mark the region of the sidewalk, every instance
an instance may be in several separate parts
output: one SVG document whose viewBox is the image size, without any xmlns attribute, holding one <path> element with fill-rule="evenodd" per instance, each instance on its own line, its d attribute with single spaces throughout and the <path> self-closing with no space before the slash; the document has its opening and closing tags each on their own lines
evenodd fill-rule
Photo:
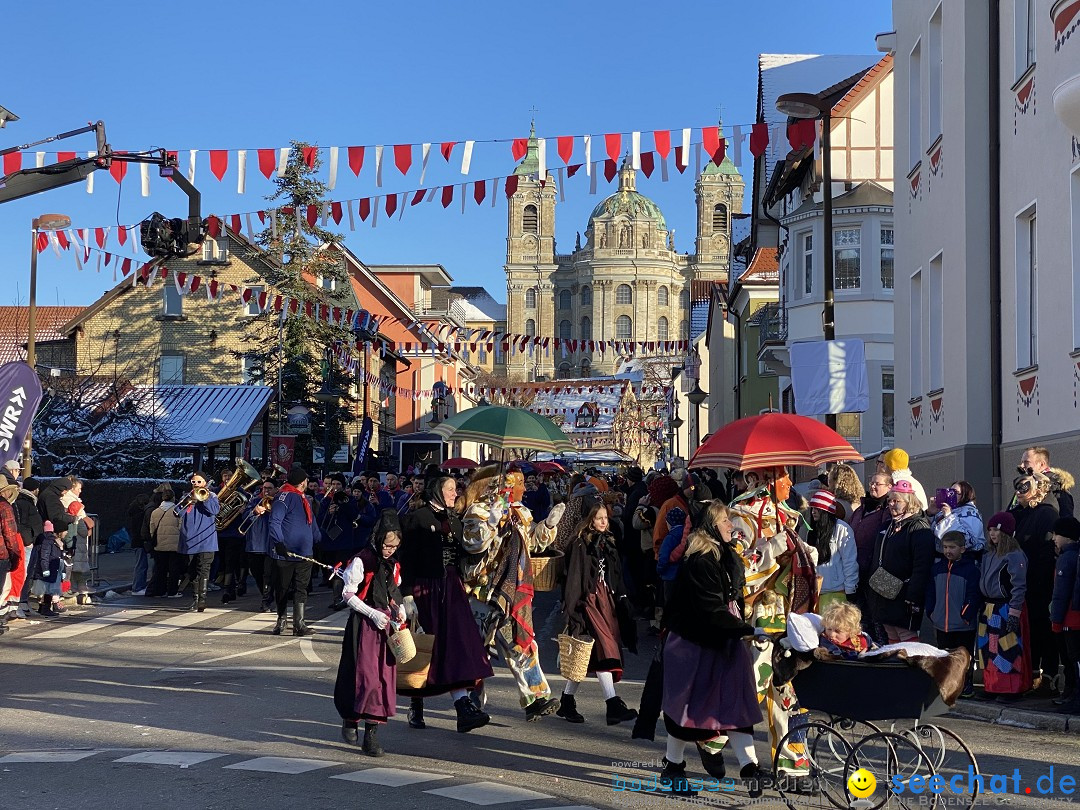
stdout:
<svg viewBox="0 0 1080 810">
<path fill-rule="evenodd" d="M 950 712 L 949 716 L 1001 725 L 1080 735 L 1080 716 L 1061 714 L 1055 711 L 1058 707 L 1053 704 L 1050 698 L 1026 697 L 1011 705 L 973 699 L 959 700 Z"/>
<path fill-rule="evenodd" d="M 135 561 L 135 551 L 129 547 L 119 552 L 110 555 L 102 550 L 98 556 L 98 569 L 96 573 L 96 578 L 93 582 L 93 594 L 103 598 L 108 591 L 119 593 L 131 591 Z"/>
</svg>

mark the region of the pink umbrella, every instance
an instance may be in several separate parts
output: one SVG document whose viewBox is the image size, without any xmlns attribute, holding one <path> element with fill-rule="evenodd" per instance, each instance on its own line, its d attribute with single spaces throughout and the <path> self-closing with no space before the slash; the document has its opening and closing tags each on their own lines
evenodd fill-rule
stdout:
<svg viewBox="0 0 1080 810">
<path fill-rule="evenodd" d="M 441 464 L 441 468 L 445 470 L 468 470 L 475 469 L 479 464 L 475 461 L 461 457 L 456 457 L 446 460 Z"/>
</svg>

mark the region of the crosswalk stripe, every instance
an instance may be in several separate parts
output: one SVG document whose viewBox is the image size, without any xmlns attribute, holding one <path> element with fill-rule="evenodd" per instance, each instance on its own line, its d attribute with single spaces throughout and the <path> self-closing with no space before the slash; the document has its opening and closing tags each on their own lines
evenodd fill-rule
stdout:
<svg viewBox="0 0 1080 810">
<path fill-rule="evenodd" d="M 451 778 L 450 774 L 413 771 L 391 768 L 369 768 L 369 769 L 342 774 L 330 778 L 334 779 L 373 784 L 390 787 L 398 787 L 425 782 Z"/>
<path fill-rule="evenodd" d="M 79 751 L 49 751 L 23 752 L 8 754 L 0 758 L 0 763 L 4 764 L 13 763 L 72 763 L 93 756 L 99 752 L 96 750 L 83 750 Z"/>
<path fill-rule="evenodd" d="M 216 753 L 177 751 L 148 751 L 135 754 L 114 760 L 114 762 L 121 763 L 176 765 L 185 769 L 192 765 L 198 764 L 227 755 L 223 753 Z"/>
<path fill-rule="evenodd" d="M 149 611 L 131 611 L 123 610 L 116 613 L 88 618 L 80 621 L 68 623 L 63 626 L 35 635 L 35 639 L 56 639 L 71 638 L 101 629 L 114 624 L 128 621 L 157 612 L 153 610 Z"/>
<path fill-rule="evenodd" d="M 428 790 L 423 792 L 478 805 L 489 805 L 515 802 L 530 801 L 536 799 L 554 799 L 554 796 L 510 785 L 491 782 L 478 782 L 451 787 Z"/>
<path fill-rule="evenodd" d="M 253 771 L 292 774 L 299 774 L 314 770 L 340 765 L 341 762 L 298 758 L 278 757 L 266 756 L 268 757 L 260 757 L 226 766 L 226 769 L 246 770 Z"/>
<path fill-rule="evenodd" d="M 251 633 L 269 629 L 273 625 L 276 620 L 276 614 L 256 614 L 224 627 L 210 632 L 215 633 Z"/>
<path fill-rule="evenodd" d="M 117 637 L 157 637 L 179 629 L 189 627 L 207 619 L 212 618 L 225 612 L 221 609 L 208 609 L 202 613 L 195 612 L 181 613 L 162 620 L 119 633 Z"/>
</svg>

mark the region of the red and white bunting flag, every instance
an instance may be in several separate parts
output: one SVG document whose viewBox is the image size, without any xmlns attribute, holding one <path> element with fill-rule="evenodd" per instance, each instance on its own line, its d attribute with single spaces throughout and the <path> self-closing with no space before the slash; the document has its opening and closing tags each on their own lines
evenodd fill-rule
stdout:
<svg viewBox="0 0 1080 810">
<path fill-rule="evenodd" d="M 365 146 L 350 146 L 347 150 L 347 154 L 349 165 L 355 176 L 358 176 L 362 168 L 365 154 Z"/>
<path fill-rule="evenodd" d="M 468 175 L 470 171 L 474 144 L 473 140 L 467 140 L 464 145 L 463 155 L 461 167 L 461 174 Z"/>
<path fill-rule="evenodd" d="M 334 146 L 329 148 L 328 186 L 328 190 L 334 190 L 336 184 L 339 160 L 339 147 Z"/>
<path fill-rule="evenodd" d="M 557 149 L 560 159 L 568 166 L 573 155 L 574 145 L 574 136 L 559 136 L 557 139 Z"/>
<path fill-rule="evenodd" d="M 400 144 L 393 147 L 395 164 L 402 175 L 407 175 L 412 163 L 412 144 Z"/>
<path fill-rule="evenodd" d="M 247 150 L 237 150 L 237 194 L 244 194 L 246 186 L 246 178 Z"/>
<path fill-rule="evenodd" d="M 621 155 L 622 143 L 621 133 L 609 133 L 604 135 L 605 139 L 606 152 L 610 161 L 617 161 Z"/>
<path fill-rule="evenodd" d="M 271 149 L 258 149 L 257 153 L 259 168 L 260 172 L 269 180 L 273 175 L 275 167 L 275 150 Z"/>
<path fill-rule="evenodd" d="M 228 150 L 210 150 L 210 168 L 215 177 L 221 182 L 227 169 L 228 165 Z"/>
</svg>

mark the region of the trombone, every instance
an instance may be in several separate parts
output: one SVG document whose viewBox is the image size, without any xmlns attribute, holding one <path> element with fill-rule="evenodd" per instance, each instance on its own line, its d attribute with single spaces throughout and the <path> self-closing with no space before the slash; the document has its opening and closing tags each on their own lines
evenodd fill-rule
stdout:
<svg viewBox="0 0 1080 810">
<path fill-rule="evenodd" d="M 173 510 L 173 514 L 178 517 L 182 515 L 183 511 L 189 506 L 196 502 L 204 502 L 209 499 L 211 492 L 209 488 L 213 481 L 208 479 L 206 486 L 194 488 L 177 503 Z"/>
<path fill-rule="evenodd" d="M 236 531 L 241 535 L 246 535 L 254 524 L 256 519 L 263 516 L 255 512 L 253 508 L 244 518 L 237 527 Z M 269 514 L 275 496 L 267 496 L 259 500 L 257 506 L 261 506 L 267 511 L 262 514 Z"/>
</svg>

